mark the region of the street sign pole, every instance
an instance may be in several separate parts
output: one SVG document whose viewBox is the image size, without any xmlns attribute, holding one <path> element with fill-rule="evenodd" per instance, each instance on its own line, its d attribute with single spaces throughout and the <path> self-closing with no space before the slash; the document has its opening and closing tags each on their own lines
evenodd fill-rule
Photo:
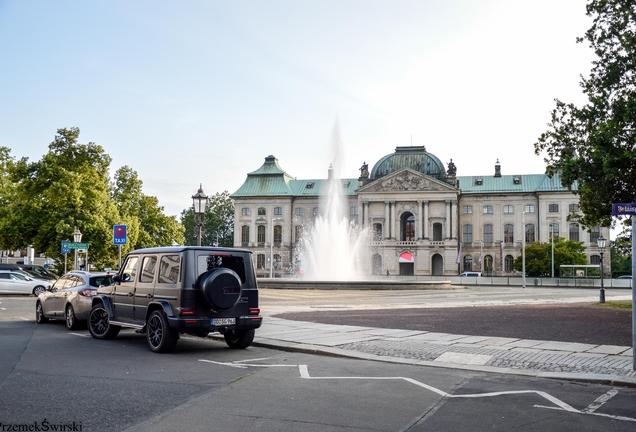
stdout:
<svg viewBox="0 0 636 432">
<path fill-rule="evenodd" d="M 67 261 L 68 253 L 64 253 L 65 257 L 64 262 L 64 274 L 68 273 L 67 272 Z"/>
<path fill-rule="evenodd" d="M 118 270 L 121 269 L 121 245 L 118 245 L 118 259 L 119 257 L 118 264 Z"/>
<path fill-rule="evenodd" d="M 636 306 L 636 203 L 613 203 L 612 208 L 612 215 L 618 215 L 631 216 L 632 224 L 632 246 L 631 250 L 632 254 L 632 277 L 631 281 L 632 297 L 632 349 L 633 363 L 632 367 L 635 372 L 636 370 L 636 314 L 635 310 Z"/>
</svg>

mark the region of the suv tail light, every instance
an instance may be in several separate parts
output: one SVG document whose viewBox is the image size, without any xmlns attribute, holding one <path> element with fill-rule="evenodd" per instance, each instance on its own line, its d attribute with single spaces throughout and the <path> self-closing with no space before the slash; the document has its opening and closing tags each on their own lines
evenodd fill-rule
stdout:
<svg viewBox="0 0 636 432">
<path fill-rule="evenodd" d="M 96 295 L 96 290 L 88 289 L 84 289 L 86 290 L 82 290 L 78 291 L 78 294 L 85 297 L 92 297 Z"/>
<path fill-rule="evenodd" d="M 182 316 L 194 316 L 196 312 L 196 310 L 194 309 L 180 309 L 179 311 L 179 315 Z"/>
<path fill-rule="evenodd" d="M 260 308 L 249 308 L 249 315 L 259 315 L 260 313 Z"/>
</svg>

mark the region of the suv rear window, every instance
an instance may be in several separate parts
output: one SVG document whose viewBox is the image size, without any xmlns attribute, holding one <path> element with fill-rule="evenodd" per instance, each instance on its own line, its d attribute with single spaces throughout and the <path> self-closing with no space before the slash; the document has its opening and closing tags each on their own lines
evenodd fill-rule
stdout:
<svg viewBox="0 0 636 432">
<path fill-rule="evenodd" d="M 91 277 L 89 281 L 89 285 L 93 287 L 108 286 L 113 284 L 112 275 L 107 275 L 109 276 L 103 276 Z"/>
<path fill-rule="evenodd" d="M 227 254 L 213 254 L 209 255 L 199 255 L 197 258 L 197 276 L 198 276 L 208 271 L 218 268 L 227 268 L 233 270 L 240 278 L 243 285 L 246 281 L 243 259 L 242 257 L 234 256 Z"/>
</svg>

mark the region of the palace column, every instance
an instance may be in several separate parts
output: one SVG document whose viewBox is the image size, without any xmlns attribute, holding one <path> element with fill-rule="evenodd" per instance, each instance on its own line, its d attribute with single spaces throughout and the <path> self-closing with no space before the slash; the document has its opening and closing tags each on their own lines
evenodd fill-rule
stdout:
<svg viewBox="0 0 636 432">
<path fill-rule="evenodd" d="M 385 201 L 385 222 L 383 228 L 384 233 L 383 234 L 384 239 L 390 239 L 390 203 L 389 201 Z"/>
<path fill-rule="evenodd" d="M 424 199 L 423 203 L 424 209 L 424 214 L 422 223 L 423 225 L 423 238 L 428 240 L 429 236 L 428 232 L 429 224 L 429 201 Z"/>
<path fill-rule="evenodd" d="M 446 239 L 450 239 L 451 237 L 451 224 L 452 226 L 451 219 L 451 202 L 450 200 L 446 200 Z"/>
</svg>

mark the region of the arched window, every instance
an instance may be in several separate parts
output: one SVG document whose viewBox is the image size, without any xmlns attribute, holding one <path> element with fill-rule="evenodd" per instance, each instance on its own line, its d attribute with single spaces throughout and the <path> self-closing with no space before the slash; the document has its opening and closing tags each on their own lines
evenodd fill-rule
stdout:
<svg viewBox="0 0 636 432">
<path fill-rule="evenodd" d="M 466 271 L 472 271 L 472 264 L 473 260 L 471 255 L 466 255 L 465 257 L 464 255 L 463 266 L 463 270 Z"/>
<path fill-rule="evenodd" d="M 297 243 L 301 241 L 303 233 L 303 226 L 301 225 L 296 225 L 295 228 L 295 242 Z"/>
<path fill-rule="evenodd" d="M 282 243 L 282 226 L 278 225 L 274 226 L 274 243 L 278 243 L 278 244 Z"/>
<path fill-rule="evenodd" d="M 415 220 L 414 216 L 410 213 L 404 213 L 402 216 L 402 241 L 415 241 Z"/>
<path fill-rule="evenodd" d="M 257 269 L 265 269 L 265 255 L 263 254 L 258 254 L 257 257 Z"/>
<path fill-rule="evenodd" d="M 504 227 L 504 242 L 507 243 L 513 243 L 514 241 L 514 225 L 510 224 L 505 224 Z"/>
<path fill-rule="evenodd" d="M 491 255 L 488 255 L 484 256 L 484 272 L 489 275 L 492 274 L 493 268 L 493 259 Z"/>
<path fill-rule="evenodd" d="M 466 224 L 467 225 L 463 225 L 463 242 L 466 243 L 472 243 L 472 225 Z"/>
<path fill-rule="evenodd" d="M 514 259 L 512 255 L 506 255 L 504 262 L 505 262 L 505 271 L 508 272 L 513 272 L 514 270 Z"/>
<path fill-rule="evenodd" d="M 249 243 L 249 232 L 250 230 L 248 225 L 244 225 L 241 229 L 241 239 L 242 243 Z"/>
<path fill-rule="evenodd" d="M 600 235 L 600 227 L 596 226 L 598 227 L 592 227 L 590 230 L 590 243 L 594 243 L 593 244 L 597 243 L 598 239 Z"/>
<path fill-rule="evenodd" d="M 594 255 L 590 256 L 590 264 L 593 265 L 600 265 L 600 255 Z"/>
<path fill-rule="evenodd" d="M 257 228 L 257 242 L 260 243 L 264 243 L 265 241 L 265 226 L 263 225 L 259 225 Z"/>
<path fill-rule="evenodd" d="M 525 239 L 526 243 L 531 243 L 535 241 L 535 225 L 533 224 L 526 224 L 525 229 Z"/>
</svg>

